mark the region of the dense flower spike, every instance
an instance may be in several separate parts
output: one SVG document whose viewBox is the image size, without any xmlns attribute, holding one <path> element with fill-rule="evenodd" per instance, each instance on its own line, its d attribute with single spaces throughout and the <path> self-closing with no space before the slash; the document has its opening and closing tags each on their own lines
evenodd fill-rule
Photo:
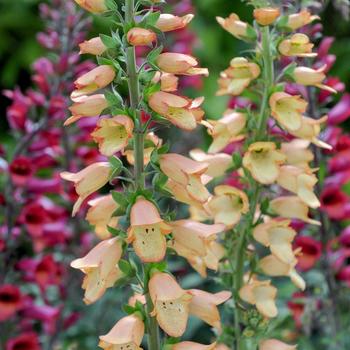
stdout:
<svg viewBox="0 0 350 350">
<path fill-rule="evenodd" d="M 173 337 L 180 337 L 185 331 L 189 315 L 190 303 L 192 299 L 191 293 L 184 290 L 179 286 L 174 278 L 168 274 L 164 273 L 155 273 L 151 278 L 149 282 L 149 289 L 154 307 L 153 314 L 155 315 L 160 326 L 167 334 Z"/>
<path fill-rule="evenodd" d="M 95 302 L 104 294 L 107 288 L 112 287 L 117 280 L 121 277 L 121 272 L 117 266 L 122 254 L 122 248 L 120 240 L 116 237 L 101 242 L 88 253 L 85 257 L 74 260 L 71 264 L 72 268 L 79 269 L 86 275 L 82 287 L 85 291 L 85 296 L 84 301 L 88 304 Z"/>
<path fill-rule="evenodd" d="M 163 260 L 166 250 L 166 241 L 165 236 L 171 232 L 171 227 L 162 220 L 157 209 L 154 204 L 148 201 L 143 198 L 139 197 L 134 205 L 132 206 L 130 214 L 130 227 L 128 231 L 128 242 L 133 244 L 133 247 L 136 253 L 143 262 L 157 262 Z"/>
</svg>

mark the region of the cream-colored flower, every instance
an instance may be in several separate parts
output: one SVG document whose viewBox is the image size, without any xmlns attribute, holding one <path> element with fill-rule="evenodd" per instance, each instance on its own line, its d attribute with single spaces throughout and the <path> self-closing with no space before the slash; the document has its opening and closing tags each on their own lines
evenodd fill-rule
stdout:
<svg viewBox="0 0 350 350">
<path fill-rule="evenodd" d="M 276 149 L 276 144 L 272 142 L 256 142 L 251 144 L 248 149 L 243 158 L 243 166 L 250 171 L 253 178 L 258 182 L 264 184 L 270 184 L 274 183 L 277 179 L 279 174 L 280 165 L 284 163 L 286 158 L 284 154 L 280 151 Z"/>
<path fill-rule="evenodd" d="M 295 267 L 297 263 L 297 258 L 293 262 L 287 263 L 279 259 L 273 255 L 269 255 L 259 260 L 259 266 L 266 275 L 273 276 L 288 276 L 296 286 L 302 290 L 306 289 L 305 288 L 305 282 L 301 276 L 296 272 Z"/>
<path fill-rule="evenodd" d="M 240 221 L 241 215 L 247 213 L 249 209 L 249 204 L 247 195 L 242 191 L 232 186 L 226 185 L 220 185 L 215 187 L 214 191 L 215 195 L 211 197 L 209 201 L 206 205 L 209 213 L 214 217 L 215 223 L 221 223 L 225 225 L 229 228 L 233 227 L 235 225 Z"/>
<path fill-rule="evenodd" d="M 292 30 L 296 30 L 310 23 L 315 20 L 320 18 L 319 16 L 315 15 L 311 15 L 311 14 L 307 9 L 303 9 L 298 13 L 292 14 L 288 16 L 288 18 L 286 26 Z"/>
<path fill-rule="evenodd" d="M 218 79 L 219 89 L 217 92 L 218 97 L 227 94 L 237 96 L 241 94 L 250 84 L 252 80 L 256 79 L 261 73 L 260 67 L 254 62 L 250 62 L 246 59 L 242 57 L 237 57 L 232 59 L 230 63 L 230 67 L 224 71 L 220 73 L 220 78 Z"/>
<path fill-rule="evenodd" d="M 228 18 L 216 17 L 217 22 L 227 31 L 234 36 L 239 39 L 246 39 L 253 38 L 256 34 L 253 29 L 248 23 L 241 21 L 238 15 L 234 13 L 232 13 Z"/>
<path fill-rule="evenodd" d="M 281 150 L 286 156 L 286 164 L 298 167 L 305 170 L 310 170 L 309 163 L 314 160 L 314 156 L 313 152 L 309 149 L 310 141 L 299 139 L 294 139 L 288 142 L 281 143 Z"/>
<path fill-rule="evenodd" d="M 157 28 L 163 32 L 166 32 L 181 29 L 185 27 L 190 23 L 194 16 L 193 14 L 188 14 L 181 17 L 172 15 L 173 14 L 161 14 L 155 25 Z"/>
<path fill-rule="evenodd" d="M 314 44 L 310 43 L 309 37 L 306 35 L 301 33 L 297 33 L 288 39 L 285 39 L 279 44 L 278 49 L 281 54 L 285 56 L 306 57 L 313 57 L 317 56 L 317 53 L 312 53 L 312 49 Z"/>
</svg>

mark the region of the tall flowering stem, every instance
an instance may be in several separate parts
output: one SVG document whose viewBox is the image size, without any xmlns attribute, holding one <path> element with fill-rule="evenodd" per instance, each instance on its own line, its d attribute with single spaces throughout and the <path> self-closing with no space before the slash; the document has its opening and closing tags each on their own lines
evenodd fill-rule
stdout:
<svg viewBox="0 0 350 350">
<path fill-rule="evenodd" d="M 208 69 L 198 67 L 198 62 L 193 56 L 172 52 L 162 52 L 162 46 L 156 45 L 165 32 L 183 29 L 192 19 L 194 15 L 177 16 L 170 14 L 161 14 L 154 1 L 145 0 L 141 1 L 127 0 L 122 4 L 113 0 L 75 0 L 79 5 L 91 12 L 110 17 L 112 25 L 109 35 L 102 34 L 80 44 L 81 53 L 97 55 L 98 67 L 75 80 L 75 89 L 71 96 L 73 103 L 70 109 L 72 116 L 65 121 L 65 126 L 98 115 L 97 125 L 91 136 L 98 145 L 101 156 L 101 160 L 76 173 L 66 172 L 60 173 L 63 179 L 73 182 L 79 197 L 73 207 L 73 216 L 83 209 L 85 200 L 104 186 L 110 193 L 90 200 L 86 218 L 93 225 L 101 241 L 87 255 L 72 262 L 71 266 L 86 274 L 82 286 L 85 291 L 83 300 L 88 304 L 94 303 L 103 296 L 107 289 L 117 286 L 131 286 L 133 294 L 124 308 L 128 315 L 119 320 L 108 333 L 100 337 L 99 346 L 104 349 L 117 348 L 139 348 L 146 333 L 149 350 L 159 350 L 165 346 L 168 350 L 204 348 L 214 349 L 216 343 L 206 345 L 190 342 L 182 342 L 178 339 L 184 334 L 190 313 L 217 329 L 221 328 L 220 317 L 217 306 L 229 299 L 231 292 L 225 291 L 213 294 L 197 289 L 184 290 L 170 272 L 166 260 L 169 254 L 182 256 L 204 276 L 207 268 L 216 269 L 221 256 L 216 256 L 216 251 L 223 249 L 217 241 L 217 235 L 224 230 L 224 225 L 202 224 L 194 220 L 176 220 L 176 213 L 169 213 L 169 209 L 160 207 L 161 200 L 166 197 L 185 203 L 200 206 L 209 198 L 210 194 L 205 186 L 209 164 L 195 161 L 180 155 L 168 152 L 169 145 L 164 145 L 154 132 L 163 124 L 176 126 L 189 132 L 202 122 L 204 113 L 200 106 L 203 101 L 202 96 L 193 100 L 177 93 L 179 76 L 208 75 Z"/>
<path fill-rule="evenodd" d="M 217 120 L 208 120 L 204 123 L 213 139 L 206 155 L 207 159 L 227 158 L 225 152 L 232 152 L 232 164 L 226 169 L 233 171 L 223 185 L 215 186 L 213 195 L 205 206 L 205 219 L 212 218 L 215 223 L 225 224 L 228 231 L 225 236 L 226 258 L 221 266 L 222 281 L 225 287 L 231 288 L 233 297 L 233 316 L 227 318 L 227 323 L 220 339 L 235 350 L 257 349 L 296 349 L 295 345 L 288 345 L 279 340 L 269 338 L 271 328 L 269 320 L 278 316 L 276 301 L 278 291 L 269 279 L 258 276 L 263 274 L 272 277 L 288 277 L 298 289 L 304 290 L 307 285 L 296 269 L 301 249 L 294 249 L 293 242 L 299 228 L 307 224 L 320 225 L 318 221 L 309 217 L 309 209 L 316 209 L 321 205 L 313 190 L 318 180 L 309 164 L 313 159 L 310 144 L 329 150 L 330 145 L 319 139 L 321 127 L 326 117 L 315 120 L 307 116 L 307 99 L 290 89 L 291 83 L 302 88 L 313 86 L 335 93 L 333 88 L 325 85 L 323 71 L 311 70 L 298 65 L 300 58 L 318 56 L 312 50 L 313 45 L 306 34 L 300 33 L 299 29 L 317 19 L 306 10 L 296 13 L 284 13 L 280 8 L 266 7 L 265 1 L 250 1 L 254 8 L 254 26 L 244 22 L 234 13 L 227 18 L 217 17 L 219 24 L 233 36 L 255 46 L 251 58 L 237 57 L 232 59 L 228 68 L 222 72 L 218 81 L 219 87 L 217 95 L 231 95 L 230 109 L 226 110 L 222 118 Z"/>
</svg>

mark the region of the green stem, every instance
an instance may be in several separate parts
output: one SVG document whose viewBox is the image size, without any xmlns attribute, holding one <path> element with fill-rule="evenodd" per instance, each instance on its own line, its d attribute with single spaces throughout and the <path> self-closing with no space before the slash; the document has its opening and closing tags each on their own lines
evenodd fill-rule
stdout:
<svg viewBox="0 0 350 350">
<path fill-rule="evenodd" d="M 144 161 L 144 132 L 142 125 L 139 108 L 140 98 L 140 92 L 139 79 L 137 71 L 136 60 L 135 47 L 131 46 L 126 48 L 126 60 L 128 80 L 130 107 L 135 118 L 134 139 L 134 159 L 135 163 L 134 170 L 135 189 L 145 189 Z M 151 316 L 154 306 L 147 290 L 146 297 L 146 305 L 148 332 L 148 350 L 161 350 L 159 328 L 156 318 Z M 125 20 L 127 24 L 134 24 L 134 19 L 135 4 L 134 0 L 126 0 L 125 5 Z"/>
<path fill-rule="evenodd" d="M 250 178 L 250 188 L 252 188 L 250 203 L 250 209 L 247 215 L 247 223 L 245 229 L 242 230 L 236 244 L 236 248 L 234 256 L 234 269 L 233 292 L 235 303 L 234 314 L 235 336 L 235 350 L 244 350 L 246 347 L 246 342 L 241 337 L 241 313 L 238 307 L 237 300 L 239 300 L 239 291 L 243 285 L 244 267 L 244 263 L 246 256 L 247 246 L 249 242 L 249 238 L 254 225 L 254 217 L 261 190 L 261 185 L 254 180 Z M 274 63 L 271 51 L 271 45 L 270 30 L 268 26 L 262 27 L 262 41 L 261 45 L 262 49 L 264 88 L 260 110 L 255 141 L 266 140 L 267 121 L 270 114 L 269 105 L 269 95 L 274 83 Z"/>
<path fill-rule="evenodd" d="M 269 116 L 270 111 L 268 106 L 269 96 L 270 90 L 274 82 L 274 62 L 271 51 L 271 44 L 270 31 L 268 26 L 262 27 L 262 48 L 263 68 L 264 88 L 263 97 L 258 122 L 257 141 L 265 137 L 266 131 L 266 126 L 267 120 Z"/>
</svg>

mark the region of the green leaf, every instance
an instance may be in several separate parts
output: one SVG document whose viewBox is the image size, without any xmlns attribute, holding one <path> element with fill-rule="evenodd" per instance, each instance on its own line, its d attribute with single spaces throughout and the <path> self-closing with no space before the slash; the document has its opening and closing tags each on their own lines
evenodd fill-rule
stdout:
<svg viewBox="0 0 350 350">
<path fill-rule="evenodd" d="M 150 52 L 147 56 L 146 59 L 148 63 L 156 64 L 155 63 L 155 61 L 162 51 L 163 50 L 163 46 L 161 45 L 158 47 L 157 47 Z"/>
<path fill-rule="evenodd" d="M 105 46 L 112 49 L 118 47 L 119 45 L 119 44 L 116 39 L 110 36 L 104 34 L 100 34 L 100 38 Z"/>
<path fill-rule="evenodd" d="M 118 11 L 118 7 L 117 3 L 113 0 L 105 0 L 105 3 L 107 7 L 109 10 L 113 10 Z"/>
<path fill-rule="evenodd" d="M 123 310 L 123 311 L 129 315 L 133 314 L 135 312 L 135 308 L 130 305 L 126 304 L 122 306 Z"/>
<path fill-rule="evenodd" d="M 135 271 L 131 264 L 127 261 L 123 259 L 121 259 L 118 264 L 118 265 L 120 269 L 123 273 L 124 275 L 132 277 L 133 276 L 135 276 Z"/>
<path fill-rule="evenodd" d="M 107 229 L 112 235 L 116 237 L 117 236 L 124 236 L 124 237 L 126 236 L 125 232 L 121 230 L 107 225 Z"/>
<path fill-rule="evenodd" d="M 238 169 L 242 166 L 242 158 L 240 154 L 236 152 L 232 154 L 232 158 L 233 168 L 237 170 Z"/>
<path fill-rule="evenodd" d="M 98 55 L 97 60 L 98 64 L 101 65 L 109 65 L 113 66 L 114 65 L 113 60 L 103 57 L 99 56 Z"/>
<path fill-rule="evenodd" d="M 122 106 L 123 102 L 123 101 L 120 95 L 118 94 L 116 94 L 110 91 L 105 91 L 104 95 L 107 101 L 111 108 L 112 107 L 118 107 Z"/>
<path fill-rule="evenodd" d="M 120 207 L 124 208 L 125 209 L 128 205 L 129 203 L 126 196 L 125 197 L 125 193 L 114 191 L 111 192 L 113 200 L 120 205 Z"/>
</svg>

